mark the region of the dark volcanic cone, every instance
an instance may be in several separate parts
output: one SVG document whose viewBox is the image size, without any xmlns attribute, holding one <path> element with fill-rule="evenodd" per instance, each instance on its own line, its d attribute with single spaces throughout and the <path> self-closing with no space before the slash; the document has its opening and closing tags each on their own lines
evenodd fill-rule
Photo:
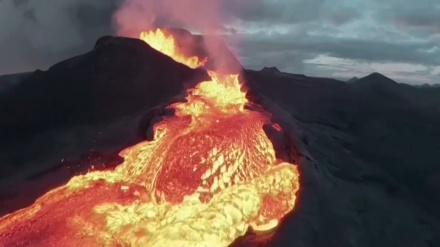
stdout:
<svg viewBox="0 0 440 247">
<path fill-rule="evenodd" d="M 20 135 L 29 135 L 49 128 L 63 126 L 71 124 L 84 124 L 114 120 L 155 106 L 164 103 L 186 88 L 185 84 L 192 86 L 208 77 L 203 70 L 194 70 L 176 62 L 170 58 L 155 50 L 141 40 L 108 36 L 98 40 L 94 49 L 90 52 L 61 62 L 53 66 L 47 71 L 37 71 L 22 83 L 0 94 L 0 135 L 4 144 L 8 138 L 16 138 Z"/>
</svg>

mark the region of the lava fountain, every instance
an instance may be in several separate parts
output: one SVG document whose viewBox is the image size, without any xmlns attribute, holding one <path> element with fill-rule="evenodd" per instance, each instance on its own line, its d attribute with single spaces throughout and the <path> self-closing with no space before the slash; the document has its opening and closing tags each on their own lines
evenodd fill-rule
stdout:
<svg viewBox="0 0 440 247">
<path fill-rule="evenodd" d="M 274 229 L 285 214 L 293 210 L 299 185 L 297 166 L 277 159 L 273 145 L 262 126 L 271 126 L 277 131 L 282 131 L 279 126 L 270 122 L 270 114 L 247 100 L 238 75 L 225 75 L 208 70 L 211 80 L 203 82 L 188 91 L 187 101 L 167 106 L 175 111 L 172 116 L 166 116 L 153 126 L 154 138 L 125 149 L 120 154 L 125 160 L 112 171 L 95 171 L 72 178 L 67 184 L 48 192 L 29 207 L 5 216 L 0 221 L 0 246 L 10 247 L 27 246 L 40 247 L 61 246 L 152 246 L 205 246 L 218 247 L 227 246 L 250 229 L 256 232 L 266 232 Z M 159 51 L 192 68 L 203 66 L 204 62 L 197 57 L 184 57 L 176 46 L 174 38 L 163 29 L 141 33 L 140 38 Z"/>
</svg>

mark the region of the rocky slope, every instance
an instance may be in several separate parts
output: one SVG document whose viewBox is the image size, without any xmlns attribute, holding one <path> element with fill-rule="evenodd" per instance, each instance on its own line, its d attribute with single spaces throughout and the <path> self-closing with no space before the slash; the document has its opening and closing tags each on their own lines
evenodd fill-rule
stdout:
<svg viewBox="0 0 440 247">
<path fill-rule="evenodd" d="M 32 72 L 26 72 L 28 73 L 11 74 L 5 75 L 1 75 L 0 78 L 0 93 L 18 84 L 24 80 L 32 74 Z"/>
<path fill-rule="evenodd" d="M 205 71 L 191 69 L 154 50 L 144 42 L 136 39 L 104 37 L 97 41 L 95 48 L 87 53 L 61 62 L 53 66 L 47 71 L 37 71 L 28 76 L 20 83 L 3 91 L 0 95 L 0 161 L 0 178 L 13 175 L 19 170 L 38 169 L 45 166 L 39 162 L 59 163 L 62 159 L 70 159 L 96 149 L 102 150 L 104 146 L 112 151 L 119 150 L 128 143 L 135 144 L 139 138 L 125 132 L 123 126 L 129 125 L 132 130 L 138 128 L 127 122 L 131 118 L 139 119 L 142 114 L 154 107 L 167 104 L 178 94 L 185 95 L 185 89 L 193 86 L 208 77 Z"/>
<path fill-rule="evenodd" d="M 403 99 L 399 89 L 391 88 L 383 89 L 386 85 L 373 80 L 377 75 L 361 79 L 364 86 L 327 79 L 307 77 L 263 71 L 246 71 L 252 88 L 260 94 L 265 96 L 269 106 L 279 109 L 271 111 L 289 120 L 283 122 L 294 123 L 291 129 L 305 152 L 304 161 L 301 166 L 304 171 L 301 208 L 292 215 L 291 219 L 280 232 L 279 246 L 436 246 L 440 244 L 439 205 L 439 159 L 435 152 L 440 146 L 439 111 L 420 102 L 415 102 Z M 291 243 L 282 236 L 283 231 L 287 235 L 291 232 Z M 417 94 L 418 89 L 411 87 L 413 91 L 408 93 Z M 383 94 L 375 92 L 383 90 Z M 297 229 L 300 233 L 294 234 Z"/>
<path fill-rule="evenodd" d="M 252 92 L 251 98 L 269 110 L 297 145 L 301 175 L 301 188 L 296 208 L 283 222 L 271 240 L 258 236 L 248 236 L 236 242 L 236 246 L 348 246 L 424 246 L 429 247 L 440 246 L 440 197 L 440 160 L 436 153 L 440 144 L 440 115 L 434 99 L 437 91 L 420 91 L 416 88 L 409 89 L 377 74 L 361 79 L 349 84 L 335 80 L 283 73 L 274 68 L 267 68 L 261 71 L 245 71 L 243 76 Z M 73 170 L 54 169 L 64 158 L 86 166 L 114 161 L 111 155 L 108 159 L 90 155 L 80 158 L 92 149 L 104 153 L 114 152 L 147 136 L 138 129 L 147 129 L 150 117 L 147 113 L 169 102 L 185 88 L 182 79 L 192 85 L 205 76 L 204 72 L 192 70 L 176 63 L 136 40 L 106 37 L 100 40 L 94 50 L 87 54 L 61 62 L 46 72 L 37 72 L 18 86 L 0 94 L 1 129 L 12 138 L 2 139 L 0 149 L 1 174 L 9 174 L 1 180 L 2 198 L 0 206 L 3 213 L 26 205 L 50 187 L 65 181 L 83 168 Z M 56 182 L 41 183 L 55 177 Z M 15 135 L 24 136 L 12 143 Z M 427 101 L 427 94 L 434 96 Z"/>
<path fill-rule="evenodd" d="M 38 131 L 48 128 L 76 124 L 112 121 L 139 111 L 142 108 L 160 104 L 184 90 L 186 83 L 187 87 L 195 84 L 207 76 L 204 71 L 192 70 L 181 64 L 176 63 L 170 58 L 149 47 L 146 43 L 136 39 L 102 37 L 91 52 L 72 58 L 54 65 L 47 71 L 36 71 L 17 86 L 3 92 L 0 96 L 0 120 L 2 135 L 12 132 L 6 127 L 25 125 L 32 125 L 32 129 L 38 128 Z"/>
</svg>

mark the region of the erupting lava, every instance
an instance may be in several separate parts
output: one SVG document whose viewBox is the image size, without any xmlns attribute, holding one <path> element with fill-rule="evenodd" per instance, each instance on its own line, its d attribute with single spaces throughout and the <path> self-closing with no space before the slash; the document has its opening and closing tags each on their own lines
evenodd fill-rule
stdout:
<svg viewBox="0 0 440 247">
<path fill-rule="evenodd" d="M 263 130 L 264 125 L 273 126 L 275 130 L 281 131 L 278 126 L 270 122 L 270 114 L 248 102 L 241 87 L 238 75 L 221 75 L 209 70 L 211 80 L 203 82 L 188 92 L 187 102 L 181 102 L 168 106 L 176 112 L 154 125 L 154 139 L 137 144 L 122 151 L 124 162 L 111 171 L 96 171 L 72 178 L 66 185 L 51 191 L 37 200 L 32 206 L 6 216 L 0 220 L 0 246 L 151 246 L 228 246 L 237 238 L 245 234 L 249 227 L 258 232 L 272 230 L 284 215 L 294 208 L 299 176 L 296 166 L 277 159 L 273 145 Z M 161 30 L 141 33 L 140 38 L 170 57 L 193 68 L 204 65 L 197 57 L 186 58 L 177 49 L 172 36 Z M 255 110 L 249 110 L 247 106 L 252 106 Z"/>
<path fill-rule="evenodd" d="M 175 40 L 173 36 L 165 31 L 160 29 L 150 30 L 152 31 L 141 32 L 140 39 L 146 42 L 152 47 L 157 50 L 173 58 L 177 62 L 184 64 L 191 68 L 195 68 L 203 66 L 207 60 L 201 60 L 196 56 L 186 57 L 179 49 Z"/>
</svg>

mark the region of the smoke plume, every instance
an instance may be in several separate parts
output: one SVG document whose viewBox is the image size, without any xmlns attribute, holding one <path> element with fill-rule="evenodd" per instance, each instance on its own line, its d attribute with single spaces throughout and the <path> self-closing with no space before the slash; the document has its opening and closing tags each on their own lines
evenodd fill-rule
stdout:
<svg viewBox="0 0 440 247">
<path fill-rule="evenodd" d="M 180 1 L 172 0 L 126 0 L 115 14 L 114 19 L 116 26 L 117 34 L 122 36 L 137 37 L 140 32 L 157 28 L 168 27 L 180 27 L 194 32 L 199 32 L 205 35 L 204 42 L 205 48 L 208 52 L 211 59 L 215 61 L 214 67 L 218 70 L 231 70 L 231 68 L 225 68 L 234 62 L 228 61 L 230 57 L 224 55 L 224 50 L 221 49 L 219 33 L 225 31 L 226 16 L 222 12 L 224 1 L 218 0 L 184 0 Z"/>
<path fill-rule="evenodd" d="M 133 37 L 138 37 L 140 31 L 144 31 L 156 27 L 181 27 L 189 30 L 210 33 L 222 30 L 227 14 L 230 19 L 232 14 L 252 0 L 110 0 L 102 1 L 80 0 L 0 0 L 0 75 L 12 73 L 32 71 L 36 69 L 46 69 L 50 66 L 64 59 L 90 51 L 97 39 L 103 35 L 116 34 Z M 211 47 L 210 51 L 215 52 L 215 47 Z"/>
</svg>

